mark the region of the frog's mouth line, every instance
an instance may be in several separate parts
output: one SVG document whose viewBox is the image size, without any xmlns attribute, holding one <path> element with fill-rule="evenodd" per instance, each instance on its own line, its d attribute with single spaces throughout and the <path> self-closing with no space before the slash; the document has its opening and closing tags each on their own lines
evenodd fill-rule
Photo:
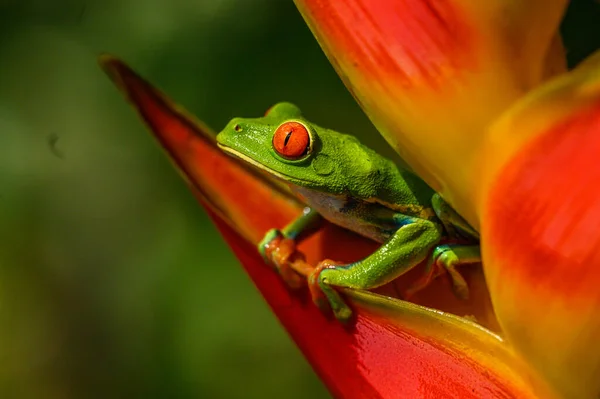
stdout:
<svg viewBox="0 0 600 399">
<path fill-rule="evenodd" d="M 226 153 L 240 159 L 269 174 L 281 179 L 285 182 L 296 182 L 305 184 L 309 182 L 287 175 L 286 175 L 267 167 L 246 155 L 227 146 L 217 142 L 218 147 Z"/>
</svg>

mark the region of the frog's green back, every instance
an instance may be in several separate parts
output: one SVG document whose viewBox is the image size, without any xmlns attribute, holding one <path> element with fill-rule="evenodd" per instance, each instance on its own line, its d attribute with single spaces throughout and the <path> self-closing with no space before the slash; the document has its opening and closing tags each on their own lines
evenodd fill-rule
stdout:
<svg viewBox="0 0 600 399">
<path fill-rule="evenodd" d="M 233 119 L 217 137 L 220 146 L 227 151 L 284 180 L 290 184 L 334 195 L 348 196 L 362 200 L 405 205 L 411 204 L 429 206 L 433 191 L 424 182 L 411 172 L 401 169 L 391 161 L 363 145 L 353 136 L 336 132 L 316 125 L 303 118 L 299 109 L 290 103 L 280 103 L 273 107 L 264 117 L 251 119 L 239 118 Z M 310 131 L 311 146 L 306 155 L 299 159 L 293 160 L 283 158 L 274 150 L 272 141 L 274 133 L 279 126 L 288 121 L 300 122 Z"/>
</svg>

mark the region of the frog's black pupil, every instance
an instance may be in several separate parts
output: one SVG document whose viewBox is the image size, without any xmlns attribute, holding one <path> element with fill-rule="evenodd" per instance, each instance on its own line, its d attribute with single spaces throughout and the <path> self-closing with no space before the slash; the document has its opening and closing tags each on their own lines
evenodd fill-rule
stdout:
<svg viewBox="0 0 600 399">
<path fill-rule="evenodd" d="M 287 134 L 285 139 L 284 142 L 284 146 L 287 146 L 288 143 L 290 138 L 291 138 L 291 136 L 293 132 L 293 130 L 290 130 Z"/>
</svg>

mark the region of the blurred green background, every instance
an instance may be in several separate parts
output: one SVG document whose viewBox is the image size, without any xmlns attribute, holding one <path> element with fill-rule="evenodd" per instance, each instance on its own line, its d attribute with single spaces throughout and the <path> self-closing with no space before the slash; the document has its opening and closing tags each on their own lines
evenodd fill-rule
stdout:
<svg viewBox="0 0 600 399">
<path fill-rule="evenodd" d="M 290 0 L 48 0 L 0 1 L 0 398 L 109 398 L 128 397 L 227 398 L 327 398 L 327 392 L 277 322 L 174 169 L 133 112 L 95 63 L 97 54 L 106 51 L 117 55 L 215 129 L 219 129 L 233 116 L 259 116 L 273 103 L 284 99 L 297 103 L 314 122 L 356 134 L 388 156 L 392 154 L 342 85 Z M 598 3 L 574 1 L 565 30 L 572 64 L 600 45 Z"/>
</svg>

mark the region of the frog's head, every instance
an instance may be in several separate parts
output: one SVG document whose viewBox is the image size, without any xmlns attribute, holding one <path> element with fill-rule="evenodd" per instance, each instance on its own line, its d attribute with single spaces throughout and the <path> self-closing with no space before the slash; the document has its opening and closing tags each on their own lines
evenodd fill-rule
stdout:
<svg viewBox="0 0 600 399">
<path fill-rule="evenodd" d="M 234 118 L 217 136 L 218 146 L 225 151 L 291 184 L 333 193 L 342 193 L 347 186 L 347 182 L 355 179 L 357 173 L 371 173 L 373 168 L 369 161 L 371 151 L 362 146 L 354 137 L 342 134 L 316 126 L 304 119 L 298 107 L 289 103 L 279 103 L 268 110 L 264 117 L 252 119 Z M 361 168 L 366 166 L 368 170 Z"/>
</svg>

